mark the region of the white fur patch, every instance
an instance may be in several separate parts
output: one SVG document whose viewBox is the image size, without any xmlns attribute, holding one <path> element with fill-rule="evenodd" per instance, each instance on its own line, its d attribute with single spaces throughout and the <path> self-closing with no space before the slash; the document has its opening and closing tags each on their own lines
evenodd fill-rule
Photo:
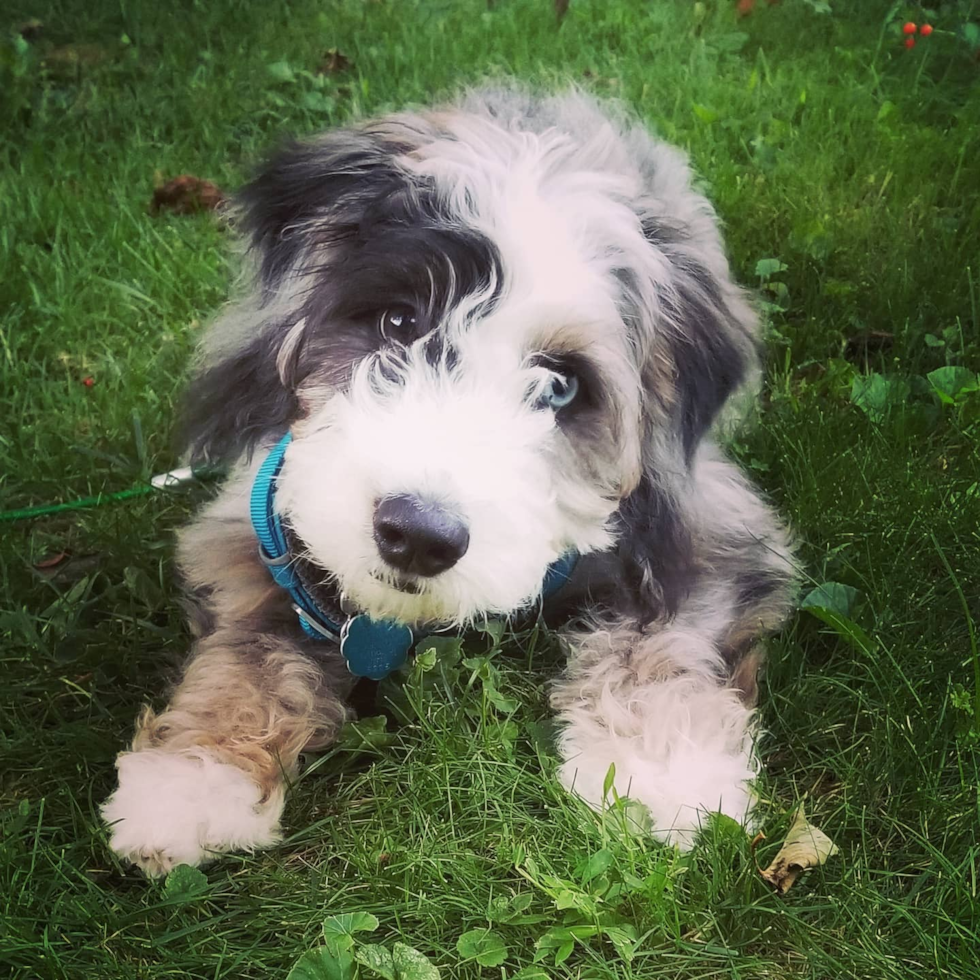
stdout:
<svg viewBox="0 0 980 980">
<path fill-rule="evenodd" d="M 603 804 L 603 785 L 611 764 L 615 766 L 616 794 L 643 803 L 651 815 L 653 835 L 687 850 L 691 848 L 708 812 L 721 812 L 744 824 L 754 801 L 749 783 L 758 771 L 752 748 L 751 712 L 740 703 L 735 692 L 693 677 L 682 677 L 635 691 L 627 705 L 617 705 L 609 716 L 583 709 L 562 713 L 566 726 L 559 745 L 565 761 L 559 772 L 562 783 L 598 810 Z"/>
<path fill-rule="evenodd" d="M 284 799 L 281 789 L 264 802 L 260 802 L 261 789 L 239 768 L 217 761 L 203 748 L 175 754 L 159 748 L 119 754 L 116 764 L 119 775 L 119 787 L 100 810 L 105 821 L 111 825 L 111 849 L 152 876 L 165 874 L 178 864 L 200 865 L 229 850 L 251 851 L 275 844 L 280 838 L 279 825 Z"/>
<path fill-rule="evenodd" d="M 485 614 L 510 613 L 538 596 L 547 566 L 571 548 L 584 553 L 610 544 L 607 520 L 618 503 L 607 490 L 564 477 L 555 457 L 560 447 L 553 414 L 529 407 L 525 394 L 541 370 L 521 368 L 522 351 L 503 348 L 496 371 L 488 349 L 481 365 L 472 367 L 465 357 L 451 374 L 425 363 L 420 349 L 412 352 L 391 384 L 365 364 L 356 373 L 349 393 L 337 394 L 306 424 L 297 428 L 278 481 L 277 506 L 305 544 L 315 562 L 335 576 L 341 588 L 359 608 L 378 618 L 390 617 L 411 623 L 430 621 L 463 624 Z M 377 500 L 407 492 L 444 507 L 467 523 L 470 539 L 468 551 L 452 569 L 420 583 L 417 594 L 397 590 L 375 544 L 372 520 Z"/>
</svg>

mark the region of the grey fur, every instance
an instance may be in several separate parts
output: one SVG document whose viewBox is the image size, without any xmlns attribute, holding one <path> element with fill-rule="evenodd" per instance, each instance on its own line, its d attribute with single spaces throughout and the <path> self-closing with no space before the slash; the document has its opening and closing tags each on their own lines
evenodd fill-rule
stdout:
<svg viewBox="0 0 980 980">
<path fill-rule="evenodd" d="M 512 357 L 528 388 L 512 411 L 528 433 L 537 431 L 535 390 L 554 372 L 574 372 L 582 391 L 574 403 L 556 413 L 546 452 L 557 510 L 585 555 L 576 578 L 560 597 L 571 664 L 552 697 L 565 729 L 566 773 L 583 746 L 605 745 L 637 763 L 637 745 L 670 740 L 669 715 L 657 698 L 676 684 L 679 716 L 691 705 L 714 705 L 726 728 L 704 734 L 705 785 L 689 792 L 711 795 L 714 764 L 736 796 L 747 765 L 760 637 L 778 626 L 788 611 L 793 575 L 786 534 L 770 510 L 716 447 L 712 429 L 735 393 L 758 377 L 757 319 L 744 293 L 732 282 L 713 208 L 694 188 L 682 154 L 654 138 L 617 106 L 602 105 L 578 92 L 540 98 L 518 88 L 473 91 L 445 109 L 400 115 L 287 148 L 269 162 L 240 197 L 258 271 L 254 292 L 212 327 L 189 403 L 188 443 L 195 454 L 238 461 L 224 493 L 181 536 L 180 561 L 189 587 L 205 601 L 209 633 L 196 643 L 186 675 L 166 713 L 145 716 L 133 749 L 205 745 L 274 794 L 307 740 L 326 743 L 346 716 L 343 701 L 350 686 L 336 655 L 314 651 L 260 561 L 242 506 L 253 470 L 249 454 L 291 428 L 301 448 L 329 435 L 338 423 L 327 407 L 337 402 L 348 412 L 375 413 L 415 383 L 468 394 L 481 365 L 473 345 L 492 329 L 502 334 L 537 297 L 527 268 L 543 256 L 525 252 L 508 195 L 525 193 L 512 175 L 527 167 L 544 207 L 558 200 L 593 290 L 564 320 L 527 323 Z M 320 519 L 302 503 L 317 455 L 311 449 L 287 471 L 286 515 L 299 538 Z M 392 303 L 414 311 L 403 337 L 381 337 L 372 325 Z M 314 543 L 304 557 L 324 565 L 326 580 L 355 587 Z M 673 811 L 644 783 L 639 796 L 662 821 Z M 152 858 L 127 854 L 150 869 L 167 865 L 156 849 Z M 608 293 L 614 314 L 585 315 L 588 302 L 601 311 Z M 477 608 L 446 616 L 464 621 L 495 608 Z M 646 718 L 630 706 L 649 702 L 661 718 Z M 238 691 L 238 711 L 223 711 L 223 696 Z M 543 274 L 561 277 L 561 269 L 542 265 Z"/>
</svg>

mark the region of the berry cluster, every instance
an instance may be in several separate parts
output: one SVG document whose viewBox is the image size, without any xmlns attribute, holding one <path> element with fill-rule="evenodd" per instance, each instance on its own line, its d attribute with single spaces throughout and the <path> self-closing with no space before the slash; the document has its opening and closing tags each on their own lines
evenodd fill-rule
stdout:
<svg viewBox="0 0 980 980">
<path fill-rule="evenodd" d="M 933 31 L 933 27 L 929 24 L 925 24 L 920 28 L 913 22 L 906 22 L 903 26 L 902 31 L 906 37 L 904 44 L 907 49 L 911 49 L 915 46 L 916 42 L 914 35 L 918 33 L 923 37 L 928 37 Z"/>
</svg>

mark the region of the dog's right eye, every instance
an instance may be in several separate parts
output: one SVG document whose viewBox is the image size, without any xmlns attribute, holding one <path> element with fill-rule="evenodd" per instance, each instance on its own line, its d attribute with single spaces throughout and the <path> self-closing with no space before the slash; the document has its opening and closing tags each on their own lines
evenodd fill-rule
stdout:
<svg viewBox="0 0 980 980">
<path fill-rule="evenodd" d="M 561 373 L 553 373 L 547 385 L 542 389 L 537 403 L 539 408 L 549 408 L 556 412 L 570 405 L 577 397 L 579 390 L 579 378 L 569 370 L 565 370 Z"/>
<path fill-rule="evenodd" d="M 417 318 L 413 310 L 406 306 L 397 306 L 385 310 L 381 316 L 379 324 L 380 333 L 385 340 L 401 343 L 409 342 L 415 335 L 417 326 Z"/>
</svg>

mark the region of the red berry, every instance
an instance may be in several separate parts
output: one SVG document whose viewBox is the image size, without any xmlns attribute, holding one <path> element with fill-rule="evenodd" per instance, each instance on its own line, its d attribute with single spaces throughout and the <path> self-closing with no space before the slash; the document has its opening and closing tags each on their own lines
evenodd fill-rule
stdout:
<svg viewBox="0 0 980 980">
<path fill-rule="evenodd" d="M 93 377 L 89 376 L 82 380 L 82 384 L 87 387 L 91 387 L 96 383 Z"/>
<path fill-rule="evenodd" d="M 905 40 L 904 44 L 907 49 L 910 49 L 914 47 L 916 42 L 914 37 L 909 37 Z"/>
<path fill-rule="evenodd" d="M 909 35 L 915 34 L 917 30 L 917 25 L 913 22 L 907 22 L 903 25 L 902 29 L 904 34 Z"/>
<path fill-rule="evenodd" d="M 920 32 L 921 36 L 926 37 L 930 35 L 933 31 L 933 27 L 929 24 L 922 25 Z"/>
</svg>

